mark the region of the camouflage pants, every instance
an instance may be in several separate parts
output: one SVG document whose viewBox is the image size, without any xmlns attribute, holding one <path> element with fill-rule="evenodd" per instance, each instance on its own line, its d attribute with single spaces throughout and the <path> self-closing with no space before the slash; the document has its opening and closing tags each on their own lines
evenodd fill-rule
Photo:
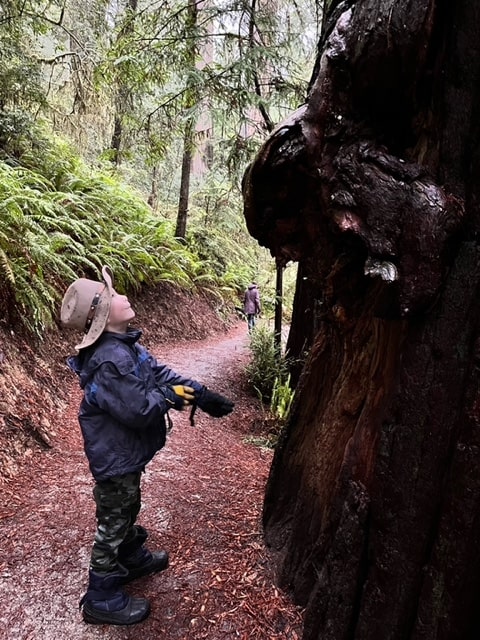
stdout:
<svg viewBox="0 0 480 640">
<path fill-rule="evenodd" d="M 141 502 L 140 479 L 140 472 L 111 478 L 105 481 L 97 482 L 93 491 L 96 507 L 97 528 L 91 555 L 90 569 L 99 572 L 107 572 L 116 570 L 119 547 L 122 542 L 127 542 L 134 537 L 135 533 L 133 526 L 140 510 Z"/>
</svg>

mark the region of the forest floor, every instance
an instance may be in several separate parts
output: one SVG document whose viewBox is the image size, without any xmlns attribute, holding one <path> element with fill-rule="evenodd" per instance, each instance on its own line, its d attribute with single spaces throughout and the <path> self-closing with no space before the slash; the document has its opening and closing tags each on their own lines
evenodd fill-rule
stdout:
<svg viewBox="0 0 480 640">
<path fill-rule="evenodd" d="M 132 582 L 126 590 L 150 599 L 152 612 L 144 622 L 130 627 L 85 625 L 77 606 L 86 588 L 89 556 L 95 526 L 92 482 L 84 454 L 76 415 L 80 396 L 76 381 L 59 365 L 50 369 L 54 378 L 49 384 L 60 385 L 67 399 L 44 448 L 31 447 L 14 473 L 4 476 L 0 488 L 0 638 L 11 640 L 57 640 L 62 636 L 74 640 L 104 639 L 185 640 L 296 640 L 301 637 L 302 613 L 275 584 L 273 560 L 263 542 L 261 520 L 263 496 L 273 452 L 252 442 L 263 430 L 263 408 L 247 387 L 245 371 L 250 355 L 245 322 L 232 323 L 227 330 L 214 333 L 211 321 L 207 337 L 198 341 L 193 323 L 183 318 L 173 332 L 174 341 L 166 341 L 159 325 L 143 314 L 148 328 L 143 343 L 161 360 L 180 373 L 190 376 L 235 400 L 234 413 L 217 420 L 197 410 L 194 427 L 190 425 L 188 412 L 172 412 L 174 427 L 164 448 L 148 466 L 142 482 L 142 510 L 138 521 L 150 531 L 149 547 L 167 549 L 171 559 L 167 571 Z"/>
</svg>

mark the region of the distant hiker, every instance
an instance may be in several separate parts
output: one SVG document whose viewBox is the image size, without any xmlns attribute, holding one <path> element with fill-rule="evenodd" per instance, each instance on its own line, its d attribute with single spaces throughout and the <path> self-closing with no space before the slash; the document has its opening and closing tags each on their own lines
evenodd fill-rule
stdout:
<svg viewBox="0 0 480 640">
<path fill-rule="evenodd" d="M 260 298 L 259 291 L 256 283 L 252 282 L 245 291 L 244 298 L 244 304 L 243 309 L 247 319 L 249 333 L 251 333 L 256 323 L 256 316 L 261 312 Z"/>
<path fill-rule="evenodd" d="M 61 309 L 61 319 L 64 325 L 83 331 L 83 339 L 76 346 L 79 355 L 68 357 L 68 365 L 78 376 L 84 393 L 79 410 L 79 420 L 84 440 L 84 447 L 95 483 L 93 493 L 96 506 L 97 527 L 91 553 L 88 589 L 80 602 L 85 622 L 96 624 L 134 624 L 146 618 L 151 610 L 147 599 L 129 596 L 121 586 L 142 576 L 164 570 L 168 565 L 167 551 L 150 552 L 144 545 L 147 538 L 147 529 L 135 523 L 141 507 L 140 477 L 146 465 L 165 444 L 169 409 L 181 410 L 188 405 L 195 405 L 212 416 L 221 417 L 231 412 L 234 406 L 231 401 L 196 381 L 178 374 L 159 362 L 138 342 L 142 331 L 128 327 L 135 315 L 127 297 L 116 292 L 112 284 L 113 273 L 105 265 L 102 269 L 103 283 L 81 277 L 71 284 L 64 296 Z"/>
</svg>

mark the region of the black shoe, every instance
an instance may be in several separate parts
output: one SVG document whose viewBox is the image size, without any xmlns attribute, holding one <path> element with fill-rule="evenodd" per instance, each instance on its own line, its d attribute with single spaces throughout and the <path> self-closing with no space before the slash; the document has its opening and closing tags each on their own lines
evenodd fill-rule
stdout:
<svg viewBox="0 0 480 640">
<path fill-rule="evenodd" d="M 83 605 L 83 618 L 86 623 L 93 624 L 126 625 L 130 625 L 138 623 L 147 618 L 150 612 L 150 605 L 149 601 L 143 598 L 129 597 L 126 606 L 122 609 L 115 611 L 111 611 L 100 609 L 95 607 L 95 601 L 86 601 Z"/>
<path fill-rule="evenodd" d="M 151 552 L 143 547 L 134 554 L 128 558 L 122 559 L 122 564 L 129 573 L 121 579 L 121 584 L 125 584 L 141 577 L 157 573 L 166 569 L 169 563 L 169 557 L 167 551 Z"/>
<path fill-rule="evenodd" d="M 114 571 L 102 573 L 90 570 L 89 575 L 89 583 L 87 591 L 80 601 L 84 621 L 91 624 L 131 625 L 142 621 L 150 614 L 150 602 L 143 598 L 134 598 L 125 593 L 121 588 L 121 580 L 127 576 L 127 572 L 121 565 Z"/>
</svg>

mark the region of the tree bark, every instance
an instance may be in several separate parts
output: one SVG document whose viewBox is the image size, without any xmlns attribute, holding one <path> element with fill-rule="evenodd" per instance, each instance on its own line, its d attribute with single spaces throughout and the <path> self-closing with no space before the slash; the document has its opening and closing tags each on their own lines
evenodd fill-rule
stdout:
<svg viewBox="0 0 480 640">
<path fill-rule="evenodd" d="M 175 237 L 185 241 L 186 234 L 190 193 L 190 182 L 195 142 L 195 129 L 197 121 L 197 116 L 193 111 L 199 100 L 198 91 L 189 79 L 187 85 L 184 102 L 186 111 L 192 111 L 188 116 L 186 120 L 183 141 L 183 149 L 180 188 L 175 234 Z M 196 31 L 198 22 L 198 13 L 201 4 L 194 0 L 188 0 L 187 34 L 191 39 L 187 58 L 192 72 L 195 68 L 195 61 L 198 47 L 196 35 Z"/>
<path fill-rule="evenodd" d="M 132 97 L 131 90 L 122 78 L 120 73 L 118 80 L 115 93 L 113 129 L 111 143 L 111 163 L 117 167 L 121 166 L 122 160 L 122 150 L 125 146 L 125 119 L 128 114 L 132 112 Z M 135 17 L 138 6 L 138 0 L 127 0 L 126 5 L 127 15 L 127 19 L 120 31 L 118 38 L 120 40 L 133 34 L 135 27 Z"/>
<path fill-rule="evenodd" d="M 306 104 L 273 132 L 246 173 L 244 184 L 245 216 L 249 230 L 279 261 L 299 260 L 299 271 L 288 350 L 299 358 L 309 353 L 300 371 L 292 413 L 275 452 L 265 498 L 264 522 L 266 542 L 278 552 L 279 580 L 306 609 L 304 640 L 449 640 L 478 638 L 480 631 L 480 404 L 478 393 L 480 256 L 478 203 L 480 63 L 476 34 L 480 25 L 480 7 L 472 0 L 450 3 L 431 0 L 365 0 L 360 3 L 331 1 Z"/>
<path fill-rule="evenodd" d="M 194 144 L 195 124 L 193 120 L 189 120 L 186 125 L 184 135 L 184 145 L 183 149 L 182 162 L 180 186 L 179 201 L 176 224 L 175 237 L 184 240 L 186 236 L 186 230 L 187 226 L 189 202 L 191 169 L 192 165 Z"/>
<path fill-rule="evenodd" d="M 279 360 L 282 354 L 282 325 L 283 303 L 283 266 L 277 264 L 276 269 L 275 303 L 274 326 L 274 345 Z"/>
</svg>

